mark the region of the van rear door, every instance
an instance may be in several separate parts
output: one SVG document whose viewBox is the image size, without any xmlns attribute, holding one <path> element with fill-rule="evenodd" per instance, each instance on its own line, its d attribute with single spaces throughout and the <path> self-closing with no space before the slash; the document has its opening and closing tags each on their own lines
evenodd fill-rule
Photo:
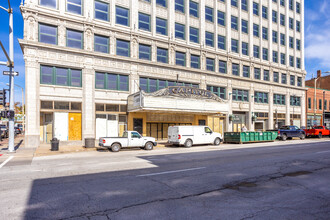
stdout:
<svg viewBox="0 0 330 220">
<path fill-rule="evenodd" d="M 178 127 L 176 127 L 170 126 L 168 129 L 168 141 L 171 142 L 178 142 Z"/>
</svg>

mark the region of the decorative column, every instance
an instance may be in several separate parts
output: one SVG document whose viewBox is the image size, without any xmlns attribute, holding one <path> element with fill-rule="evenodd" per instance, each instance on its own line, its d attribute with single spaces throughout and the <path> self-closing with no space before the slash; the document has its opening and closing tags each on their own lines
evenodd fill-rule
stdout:
<svg viewBox="0 0 330 220">
<path fill-rule="evenodd" d="M 286 97 L 286 108 L 285 121 L 285 125 L 290 125 L 290 92 L 287 92 Z"/>
<path fill-rule="evenodd" d="M 304 92 L 302 92 L 301 101 L 301 127 L 304 126 L 306 127 L 306 93 Z"/>
<path fill-rule="evenodd" d="M 273 102 L 274 104 L 273 99 L 273 90 L 271 87 L 269 94 L 268 100 L 269 104 L 269 108 L 268 121 L 268 129 L 273 129 L 274 127 L 274 115 Z"/>
</svg>

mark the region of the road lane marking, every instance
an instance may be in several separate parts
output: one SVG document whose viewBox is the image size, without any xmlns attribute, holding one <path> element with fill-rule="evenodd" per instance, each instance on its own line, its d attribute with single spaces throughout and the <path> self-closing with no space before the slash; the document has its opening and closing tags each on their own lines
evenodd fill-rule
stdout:
<svg viewBox="0 0 330 220">
<path fill-rule="evenodd" d="M 330 153 L 330 151 L 319 151 L 321 152 L 316 152 L 317 154 L 322 153 Z"/>
<path fill-rule="evenodd" d="M 168 171 L 156 173 L 145 174 L 141 175 L 137 175 L 136 177 L 140 177 L 151 176 L 160 175 L 172 173 L 184 172 L 189 171 L 198 170 L 206 168 L 207 167 L 199 167 L 195 168 L 185 169 L 180 170 Z"/>
<path fill-rule="evenodd" d="M 8 159 L 4 161 L 0 166 L 0 168 L 1 168 L 13 158 L 15 156 L 9 156 L 11 157 L 7 158 Z"/>
</svg>

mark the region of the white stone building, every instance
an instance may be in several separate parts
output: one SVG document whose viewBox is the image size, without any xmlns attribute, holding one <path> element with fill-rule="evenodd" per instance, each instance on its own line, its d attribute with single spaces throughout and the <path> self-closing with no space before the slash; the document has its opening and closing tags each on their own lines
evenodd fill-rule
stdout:
<svg viewBox="0 0 330 220">
<path fill-rule="evenodd" d="M 167 138 L 167 126 L 174 124 L 206 124 L 217 131 L 239 131 L 244 124 L 250 130 L 260 130 L 273 129 L 276 125 L 291 124 L 305 126 L 305 111 L 304 28 L 304 0 L 119 0 L 26 0 L 21 9 L 24 20 L 24 39 L 19 40 L 24 56 L 26 68 L 26 146 L 33 147 L 38 146 L 40 142 L 47 142 L 54 136 L 63 141 L 83 140 L 88 137 L 98 137 L 108 135 L 116 135 L 126 129 L 135 129 L 146 135 L 151 135 L 159 139 Z M 180 96 L 169 94 L 173 88 L 181 88 Z M 221 99 L 212 98 L 205 90 L 211 90 Z M 169 86 L 181 86 L 168 89 L 162 89 Z M 163 92 L 151 94 L 159 89 Z"/>
</svg>

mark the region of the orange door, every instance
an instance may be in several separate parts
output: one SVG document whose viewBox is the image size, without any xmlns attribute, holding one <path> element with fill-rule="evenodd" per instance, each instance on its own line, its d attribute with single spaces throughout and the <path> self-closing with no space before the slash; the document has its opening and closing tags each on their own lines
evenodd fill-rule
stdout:
<svg viewBox="0 0 330 220">
<path fill-rule="evenodd" d="M 82 128 L 81 123 L 81 113 L 70 113 L 68 114 L 69 120 L 69 140 L 81 140 L 81 133 Z"/>
</svg>

